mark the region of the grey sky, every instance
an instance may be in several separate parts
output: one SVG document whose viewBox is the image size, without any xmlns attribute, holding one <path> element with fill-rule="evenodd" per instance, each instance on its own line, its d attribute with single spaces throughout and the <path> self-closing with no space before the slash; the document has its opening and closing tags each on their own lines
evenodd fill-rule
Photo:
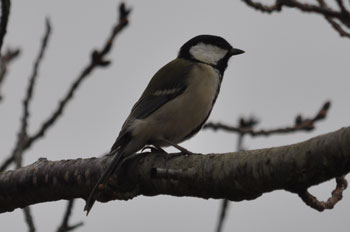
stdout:
<svg viewBox="0 0 350 232">
<path fill-rule="evenodd" d="M 97 156 L 109 150 L 126 116 L 153 74 L 163 65 L 175 57 L 180 46 L 193 36 L 206 33 L 220 35 L 236 47 L 245 50 L 246 54 L 232 58 L 225 75 L 223 85 L 216 105 L 209 120 L 235 124 L 239 116 L 256 115 L 261 121 L 261 127 L 266 128 L 287 125 L 293 122 L 296 115 L 302 113 L 306 116 L 313 116 L 325 101 L 330 99 L 333 103 L 328 119 L 318 124 L 315 132 L 265 138 L 247 138 L 244 145 L 250 149 L 290 144 L 349 125 L 349 76 L 350 40 L 340 38 L 321 16 L 300 13 L 292 9 L 285 9 L 282 14 L 266 15 L 255 11 L 239 1 L 230 0 L 220 1 L 126 1 L 133 9 L 129 27 L 118 37 L 110 57 L 112 64 L 108 69 L 99 69 L 85 82 L 73 101 L 68 107 L 63 117 L 49 133 L 26 154 L 24 163 L 29 164 L 44 156 L 52 160 Z M 41 69 L 31 110 L 32 116 L 29 131 L 35 130 L 43 119 L 56 107 L 57 102 L 88 60 L 92 49 L 97 48 L 104 42 L 116 17 L 117 2 L 112 0 L 96 1 L 89 0 L 61 1 L 13 1 L 8 31 L 4 46 L 20 46 L 23 54 L 10 68 L 10 72 L 3 87 L 4 102 L 0 104 L 0 150 L 2 158 L 9 153 L 15 141 L 24 90 L 43 34 L 45 17 L 50 16 L 53 27 L 52 38 Z M 219 201 L 163 196 L 153 197 L 139 197 L 126 203 L 116 201 L 105 204 L 96 204 L 88 218 L 83 212 L 84 201 L 79 199 L 71 222 L 83 220 L 85 224 L 81 231 L 213 231 L 219 211 Z M 257 200 L 232 203 L 224 231 L 282 231 L 286 232 L 303 231 L 348 231 L 350 224 L 347 218 L 350 208 L 350 192 L 345 190 L 344 199 L 331 211 L 319 213 L 305 206 L 297 196 L 283 191 L 265 194 Z M 204 153 L 234 151 L 237 136 L 220 132 L 203 131 L 183 145 L 191 151 Z M 32 207 L 38 231 L 52 231 L 60 221 L 65 201 L 37 205 Z M 2 231 L 27 231 L 21 210 L 0 215 Z M 312 189 L 313 193 L 327 200 L 334 185 L 333 181 Z"/>
</svg>

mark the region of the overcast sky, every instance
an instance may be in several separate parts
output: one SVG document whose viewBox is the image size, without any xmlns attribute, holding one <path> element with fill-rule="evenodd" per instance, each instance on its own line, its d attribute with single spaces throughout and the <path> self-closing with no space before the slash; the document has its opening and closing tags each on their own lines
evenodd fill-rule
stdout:
<svg viewBox="0 0 350 232">
<path fill-rule="evenodd" d="M 162 66 L 174 58 L 182 44 L 192 37 L 201 34 L 215 34 L 223 37 L 236 47 L 245 50 L 245 54 L 232 58 L 225 74 L 221 92 L 209 120 L 236 124 L 238 117 L 254 115 L 260 119 L 260 128 L 268 128 L 290 125 L 297 114 L 313 116 L 327 99 L 332 101 L 329 117 L 317 125 L 317 129 L 310 133 L 301 132 L 291 135 L 262 138 L 245 138 L 244 147 L 251 149 L 283 145 L 302 141 L 317 135 L 333 131 L 349 125 L 350 112 L 349 101 L 349 78 L 350 40 L 341 38 L 321 16 L 304 14 L 292 9 L 284 9 L 281 14 L 266 15 L 249 8 L 242 2 L 233 0 L 211 1 L 162 1 L 150 0 L 146 1 L 126 1 L 133 9 L 130 19 L 130 25 L 117 39 L 110 57 L 112 64 L 109 68 L 95 70 L 83 85 L 67 108 L 64 115 L 42 141 L 36 144 L 25 155 L 25 163 L 30 164 L 42 156 L 52 160 L 97 156 L 109 150 L 133 104 L 138 98 L 153 74 Z M 4 46 L 19 46 L 23 54 L 13 63 L 2 90 L 5 99 L 0 105 L 0 148 L 1 160 L 10 152 L 15 142 L 24 92 L 43 34 L 45 17 L 49 15 L 53 26 L 52 38 L 40 71 L 31 111 L 30 131 L 35 131 L 42 121 L 56 107 L 58 100 L 87 63 L 92 49 L 101 47 L 115 22 L 117 2 L 112 0 L 96 1 L 89 0 L 61 1 L 12 1 L 10 20 Z M 79 199 L 74 210 L 73 223 L 82 220 L 86 224 L 78 231 L 214 231 L 221 201 L 163 196 L 152 197 L 139 197 L 127 202 L 116 201 L 105 204 L 97 203 L 88 217 L 83 213 L 84 201 Z M 344 199 L 333 210 L 320 213 L 306 206 L 296 195 L 283 191 L 265 194 L 257 200 L 231 203 L 224 231 L 280 231 L 289 232 L 300 231 L 349 231 L 350 193 L 345 190 Z M 205 153 L 235 151 L 237 136 L 221 132 L 201 131 L 198 135 L 183 144 L 188 150 Z M 66 202 L 43 203 L 32 207 L 38 231 L 53 231 L 60 222 Z M 27 231 L 21 209 L 0 216 L 1 231 Z M 335 184 L 331 182 L 312 188 L 312 192 L 326 200 Z"/>
</svg>

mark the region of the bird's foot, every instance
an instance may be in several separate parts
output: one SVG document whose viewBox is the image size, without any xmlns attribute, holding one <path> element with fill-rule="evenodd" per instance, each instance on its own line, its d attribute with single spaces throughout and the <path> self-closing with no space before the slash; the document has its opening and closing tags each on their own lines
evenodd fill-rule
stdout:
<svg viewBox="0 0 350 232">
<path fill-rule="evenodd" d="M 173 144 L 172 146 L 179 150 L 181 153 L 177 153 L 180 155 L 192 155 L 196 154 L 192 152 L 183 147 L 176 144 Z"/>
<path fill-rule="evenodd" d="M 162 139 L 163 140 L 158 140 L 162 143 L 169 144 L 167 145 L 172 146 L 179 150 L 182 153 L 178 155 L 193 155 L 197 153 L 194 153 L 179 145 L 170 141 Z"/>
<path fill-rule="evenodd" d="M 142 148 L 141 153 L 145 150 L 148 149 L 150 149 L 150 152 L 160 152 L 168 154 L 165 150 L 158 146 L 146 146 Z"/>
</svg>

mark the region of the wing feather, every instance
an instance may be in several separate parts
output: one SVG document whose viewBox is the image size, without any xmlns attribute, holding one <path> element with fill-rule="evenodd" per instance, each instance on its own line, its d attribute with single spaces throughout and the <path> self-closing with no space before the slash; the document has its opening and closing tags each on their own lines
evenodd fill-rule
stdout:
<svg viewBox="0 0 350 232">
<path fill-rule="evenodd" d="M 183 93 L 187 87 L 187 79 L 192 68 L 194 63 L 190 61 L 182 59 L 175 59 L 166 65 L 157 72 L 153 77 L 145 90 L 140 98 L 137 102 L 133 107 L 130 114 L 129 118 L 144 119 L 167 102 L 173 99 Z"/>
<path fill-rule="evenodd" d="M 192 61 L 177 58 L 164 66 L 155 74 L 144 91 L 140 98 L 135 104 L 132 109 L 128 117 L 124 123 L 118 137 L 112 147 L 112 151 L 113 150 L 122 145 L 124 139 L 129 141 L 130 132 L 127 130 L 132 121 L 136 119 L 145 119 L 155 111 L 165 104 L 181 94 L 186 90 L 187 86 L 187 79 L 192 68 L 194 64 Z"/>
</svg>

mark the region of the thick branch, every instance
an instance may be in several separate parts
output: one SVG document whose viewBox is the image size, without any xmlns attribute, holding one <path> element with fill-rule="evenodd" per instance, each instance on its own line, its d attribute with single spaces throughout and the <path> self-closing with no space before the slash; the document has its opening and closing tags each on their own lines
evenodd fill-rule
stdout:
<svg viewBox="0 0 350 232">
<path fill-rule="evenodd" d="M 139 195 L 152 196 L 163 194 L 178 196 L 191 196 L 203 198 L 225 198 L 233 201 L 252 200 L 267 192 L 282 189 L 299 194 L 304 192 L 309 187 L 350 172 L 350 126 L 328 134 L 322 135 L 301 143 L 280 147 L 221 154 L 180 156 L 170 159 L 166 159 L 163 153 L 143 153 L 124 163 L 119 175 L 111 178 L 108 185 L 103 187 L 96 199 L 104 202 L 116 199 L 131 199 Z M 42 159 L 31 165 L 17 170 L 0 173 L 0 212 L 7 212 L 36 203 L 66 199 L 81 198 L 86 199 L 97 180 L 113 157 L 107 156 L 102 158 L 81 159 L 60 161 L 49 161 Z"/>
</svg>

